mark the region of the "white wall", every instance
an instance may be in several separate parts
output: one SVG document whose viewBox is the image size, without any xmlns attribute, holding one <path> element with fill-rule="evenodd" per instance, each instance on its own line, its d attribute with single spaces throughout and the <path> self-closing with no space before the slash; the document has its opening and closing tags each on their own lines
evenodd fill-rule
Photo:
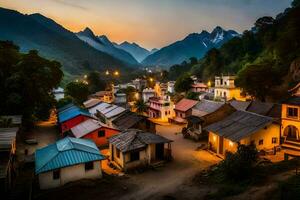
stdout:
<svg viewBox="0 0 300 200">
<path fill-rule="evenodd" d="M 101 161 L 94 161 L 94 166 L 93 170 L 85 171 L 85 165 L 84 163 L 63 168 L 60 169 L 60 178 L 55 180 L 53 178 L 53 171 L 51 171 L 39 174 L 39 184 L 41 189 L 47 189 L 51 188 L 58 187 L 72 181 L 74 181 L 86 178 L 102 178 Z"/>
</svg>

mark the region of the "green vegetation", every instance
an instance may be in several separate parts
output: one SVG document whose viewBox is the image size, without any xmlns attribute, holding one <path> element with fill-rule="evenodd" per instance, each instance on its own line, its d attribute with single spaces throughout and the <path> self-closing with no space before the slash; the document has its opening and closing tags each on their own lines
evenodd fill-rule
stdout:
<svg viewBox="0 0 300 200">
<path fill-rule="evenodd" d="M 106 83 L 105 81 L 101 79 L 101 75 L 100 73 L 96 71 L 94 71 L 90 72 L 87 76 L 88 87 L 90 92 L 90 93 L 94 93 L 100 91 L 102 91 L 106 89 Z"/>
<path fill-rule="evenodd" d="M 50 109 L 54 106 L 55 102 L 54 98 L 51 92 L 54 88 L 58 86 L 63 76 L 60 63 L 48 60 L 39 56 L 37 51 L 32 50 L 25 54 L 19 53 L 19 47 L 10 42 L 0 41 L 0 115 L 7 114 L 19 114 L 23 115 L 23 122 L 25 126 L 30 127 L 35 119 L 47 119 L 50 113 Z"/>
<path fill-rule="evenodd" d="M 186 98 L 189 99 L 195 100 L 199 100 L 199 97 L 200 93 L 194 92 L 189 92 L 186 94 Z"/>
<path fill-rule="evenodd" d="M 192 83 L 193 85 L 193 80 L 191 79 L 189 74 L 187 73 L 186 73 L 182 75 L 177 79 L 174 88 L 175 86 L 175 91 L 180 93 L 181 92 L 185 92 L 189 91 L 189 88 L 190 90 Z"/>
<path fill-rule="evenodd" d="M 87 98 L 89 94 L 89 90 L 88 85 L 82 82 L 71 82 L 69 83 L 68 83 L 65 89 L 65 95 L 72 97 L 74 99 L 75 103 L 82 104 Z"/>
<path fill-rule="evenodd" d="M 142 100 L 144 99 L 140 99 L 138 100 L 134 103 L 134 107 L 135 107 L 137 113 L 142 114 L 146 112 L 147 112 L 148 107 L 147 106 L 145 102 Z"/>
</svg>

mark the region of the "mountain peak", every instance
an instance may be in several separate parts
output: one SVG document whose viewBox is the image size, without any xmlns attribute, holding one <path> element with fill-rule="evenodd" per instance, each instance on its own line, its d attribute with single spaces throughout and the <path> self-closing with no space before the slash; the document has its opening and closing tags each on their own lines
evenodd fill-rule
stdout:
<svg viewBox="0 0 300 200">
<path fill-rule="evenodd" d="M 218 26 L 216 26 L 211 33 L 214 34 L 215 33 L 219 33 L 224 31 L 224 29 L 222 27 Z"/>
</svg>

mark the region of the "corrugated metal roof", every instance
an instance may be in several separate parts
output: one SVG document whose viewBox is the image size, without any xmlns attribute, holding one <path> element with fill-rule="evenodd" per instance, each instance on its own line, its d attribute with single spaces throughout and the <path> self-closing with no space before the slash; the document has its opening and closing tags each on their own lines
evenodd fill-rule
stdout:
<svg viewBox="0 0 300 200">
<path fill-rule="evenodd" d="M 251 103 L 251 101 L 244 101 L 232 100 L 229 102 L 231 106 L 232 106 L 236 109 L 239 110 L 246 111 L 249 106 Z"/>
<path fill-rule="evenodd" d="M 206 127 L 205 130 L 210 131 L 220 136 L 222 136 L 234 142 L 237 142 L 244 138 L 245 138 L 265 127 L 272 123 L 273 119 L 270 117 L 268 117 L 245 111 L 237 111 L 220 121 L 212 124 Z"/>
<path fill-rule="evenodd" d="M 73 106 L 63 111 L 58 113 L 58 119 L 59 123 L 61 123 L 73 118 L 77 116 L 82 115 L 91 117 L 90 113 L 88 111 L 75 106 Z"/>
<path fill-rule="evenodd" d="M 145 148 L 148 144 L 167 143 L 171 142 L 173 141 L 166 138 L 156 134 L 142 131 L 140 130 L 134 129 L 130 129 L 125 131 L 124 131 L 119 134 L 115 135 L 110 138 L 109 139 L 109 143 L 113 144 L 114 145 L 122 152 L 126 152 L 142 148 Z"/>
<path fill-rule="evenodd" d="M 94 115 L 98 112 L 96 111 L 100 112 L 106 108 L 110 106 L 110 104 L 103 102 L 91 108 L 89 108 L 89 112 Z"/>
<path fill-rule="evenodd" d="M 146 119 L 147 117 L 140 115 L 137 114 L 130 111 L 126 111 L 126 112 L 111 122 L 115 125 L 115 126 L 122 130 L 128 129 L 133 127 L 136 124 L 141 121 Z"/>
<path fill-rule="evenodd" d="M 16 127 L 12 128 L 0 128 L 0 151 L 10 151 L 11 149 L 12 144 L 16 137 L 16 135 L 19 129 Z"/>
<path fill-rule="evenodd" d="M 77 107 L 72 103 L 70 103 L 62 107 L 57 109 L 58 113 L 65 111 L 65 110 L 70 108 L 71 107 Z"/>
<path fill-rule="evenodd" d="M 181 100 L 175 105 L 175 109 L 179 111 L 183 111 L 183 112 L 187 111 L 193 107 L 198 103 L 198 101 L 187 99 L 183 99 Z"/>
<path fill-rule="evenodd" d="M 88 109 L 97 105 L 102 102 L 101 101 L 101 100 L 93 98 L 91 99 L 90 99 L 84 102 L 83 105 L 86 107 L 84 108 L 88 108 Z"/>
<path fill-rule="evenodd" d="M 105 124 L 97 120 L 91 119 L 89 119 L 79 124 L 72 128 L 71 127 L 71 131 L 76 138 L 80 138 L 102 127 L 106 127 L 111 129 L 115 129 L 110 127 L 109 127 Z"/>
<path fill-rule="evenodd" d="M 274 103 L 264 102 L 256 101 L 252 101 L 250 105 L 247 109 L 247 111 L 262 115 L 267 115 L 270 110 L 271 110 L 274 105 Z"/>
<path fill-rule="evenodd" d="M 213 101 L 202 99 L 201 101 L 196 104 L 192 110 L 192 115 L 194 115 L 200 117 L 204 116 L 215 111 L 224 105 L 224 103 L 222 102 Z"/>
<path fill-rule="evenodd" d="M 38 174 L 56 169 L 92 161 L 101 160 L 105 159 L 93 141 L 89 140 L 66 137 L 66 138 L 60 140 L 53 144 L 51 144 L 41 149 L 36 150 L 35 155 L 35 173 Z"/>
<path fill-rule="evenodd" d="M 1 118 L 6 119 L 11 119 L 12 120 L 12 124 L 16 125 L 20 125 L 22 122 L 22 115 L 2 115 L 1 117 L 0 115 L 0 120 Z"/>
</svg>

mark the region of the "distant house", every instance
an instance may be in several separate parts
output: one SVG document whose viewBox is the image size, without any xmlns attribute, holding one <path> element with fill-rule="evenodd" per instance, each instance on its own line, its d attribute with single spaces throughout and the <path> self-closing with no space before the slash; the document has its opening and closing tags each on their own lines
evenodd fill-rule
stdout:
<svg viewBox="0 0 300 200">
<path fill-rule="evenodd" d="M 155 90 L 151 88 L 145 88 L 142 92 L 142 97 L 144 102 L 148 102 L 149 100 L 149 98 L 154 97 L 156 94 Z"/>
<path fill-rule="evenodd" d="M 274 122 L 273 118 L 245 111 L 236 111 L 229 115 L 222 120 L 214 123 L 204 128 L 209 132 L 209 149 L 222 156 L 224 156 L 227 151 L 232 152 L 236 152 L 237 150 L 238 144 L 243 144 L 248 145 L 252 143 L 255 144 L 257 149 L 266 151 L 271 150 L 280 145 L 280 125 Z"/>
<path fill-rule="evenodd" d="M 204 127 L 221 120 L 236 111 L 237 110 L 230 105 L 222 102 L 211 101 L 209 100 L 201 100 L 197 105 L 192 108 L 192 114 L 186 118 L 187 122 L 188 122 L 187 129 L 189 135 L 195 139 L 200 139 L 202 135 L 203 136 L 206 136 L 203 131 Z"/>
<path fill-rule="evenodd" d="M 8 190 L 12 187 L 12 183 L 15 176 L 14 177 L 15 171 L 15 165 L 14 160 L 15 162 L 16 146 L 16 136 L 18 129 L 18 128 L 14 127 L 16 128 L 0 128 L 0 192 L 4 192 Z"/>
<path fill-rule="evenodd" d="M 196 93 L 203 92 L 208 92 L 208 86 L 206 84 L 202 83 L 195 83 L 197 84 L 193 84 L 191 88 L 191 92 L 198 92 Z"/>
<path fill-rule="evenodd" d="M 226 101 L 233 99 L 245 101 L 247 98 L 244 94 L 243 96 L 241 89 L 235 86 L 235 76 L 225 76 L 221 75 L 223 76 L 216 76 L 215 79 L 215 88 L 214 90 L 215 98 L 220 99 Z"/>
<path fill-rule="evenodd" d="M 64 98 L 64 89 L 60 87 L 59 87 L 53 90 L 53 92 L 54 96 L 57 101 Z"/>
<path fill-rule="evenodd" d="M 121 115 L 125 112 L 126 112 L 126 109 L 120 106 L 112 104 L 108 104 L 108 103 L 103 102 L 88 110 L 93 114 L 93 115 L 100 119 L 100 121 L 112 127 L 112 121 Z"/>
<path fill-rule="evenodd" d="M 61 132 L 62 133 L 64 133 L 69 130 L 73 127 L 82 122 L 88 119 L 89 119 L 93 118 L 89 112 L 88 111 L 75 106 L 72 106 L 58 113 L 58 120 Z"/>
<path fill-rule="evenodd" d="M 155 96 L 160 97 L 165 97 L 163 96 L 167 95 L 168 85 L 169 84 L 165 83 L 156 82 L 154 86 L 154 90 L 156 94 Z"/>
<path fill-rule="evenodd" d="M 129 129 L 119 134 L 109 138 L 110 160 L 113 164 L 117 165 L 120 168 L 125 171 L 140 167 L 143 167 L 171 159 L 171 143 L 172 141 L 159 135 L 134 129 Z"/>
<path fill-rule="evenodd" d="M 92 98 L 84 102 L 83 103 L 84 107 L 88 109 L 89 109 L 101 103 L 102 101 L 100 99 Z"/>
<path fill-rule="evenodd" d="M 149 98 L 148 116 L 151 118 L 156 119 L 167 122 L 168 120 L 174 116 L 174 107 L 173 103 L 170 99 L 170 98 L 166 96 L 164 97 L 153 97 Z"/>
<path fill-rule="evenodd" d="M 175 86 L 174 88 L 175 84 L 175 81 L 169 81 L 167 84 L 167 92 L 171 93 L 172 95 L 175 91 Z"/>
<path fill-rule="evenodd" d="M 99 91 L 95 93 L 91 95 L 90 94 L 90 98 L 94 98 L 98 99 L 103 102 L 110 103 L 112 103 L 114 99 L 113 100 L 114 95 L 113 97 L 113 92 L 111 91 Z"/>
<path fill-rule="evenodd" d="M 145 88 L 147 84 L 147 80 L 138 78 L 137 78 L 133 80 L 132 79 L 132 83 L 138 91 L 140 91 L 144 88 Z"/>
<path fill-rule="evenodd" d="M 2 115 L 1 117 L 0 115 L 0 120 L 2 119 L 6 120 L 10 120 L 11 125 L 9 126 L 15 127 L 19 127 L 22 123 L 22 115 Z"/>
<path fill-rule="evenodd" d="M 185 98 L 181 100 L 176 104 L 174 109 L 175 113 L 175 117 L 171 119 L 171 121 L 179 123 L 187 123 L 186 118 L 192 114 L 192 109 L 198 102 L 198 101 L 187 99 L 185 99 Z"/>
<path fill-rule="evenodd" d="M 283 147 L 285 151 L 284 151 L 287 156 L 295 156 L 300 157 L 300 97 L 298 96 L 293 96 L 282 103 L 282 119 L 281 117 L 282 134 L 283 142 L 282 147 Z"/>
<path fill-rule="evenodd" d="M 101 161 L 105 159 L 103 155 L 100 154 L 100 152 L 94 142 L 90 140 L 80 139 L 67 137 L 43 148 L 36 150 L 35 155 L 35 174 L 38 175 L 39 184 L 41 189 L 47 189 L 61 186 L 69 182 L 87 178 L 102 178 Z"/>
<path fill-rule="evenodd" d="M 91 119 L 89 119 L 71 128 L 71 132 L 73 136 L 77 138 L 90 139 L 94 141 L 97 146 L 104 146 L 108 144 L 108 138 L 120 132 L 119 130 L 108 126 L 105 124 L 97 120 Z"/>
<path fill-rule="evenodd" d="M 112 121 L 113 126 L 123 131 L 127 129 L 136 129 L 145 130 L 145 131 L 150 129 L 150 121 L 146 119 L 148 118 L 146 116 L 140 115 L 136 113 L 130 111 L 126 111 L 120 116 Z"/>
<path fill-rule="evenodd" d="M 127 101 L 127 97 L 125 93 L 115 93 L 114 96 L 114 104 L 121 105 L 126 105 Z"/>
</svg>

